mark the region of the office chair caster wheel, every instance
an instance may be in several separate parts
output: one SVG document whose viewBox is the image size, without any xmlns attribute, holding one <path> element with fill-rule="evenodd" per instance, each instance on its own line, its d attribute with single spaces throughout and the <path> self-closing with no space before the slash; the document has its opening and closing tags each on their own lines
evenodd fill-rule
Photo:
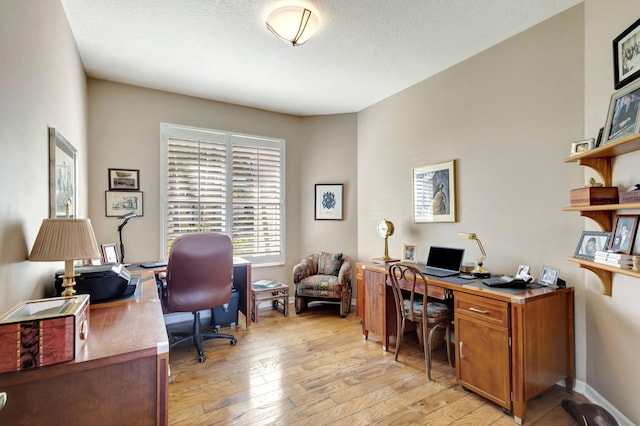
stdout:
<svg viewBox="0 0 640 426">
<path fill-rule="evenodd" d="M 230 340 L 230 345 L 235 346 L 237 342 L 237 341 L 235 338 Z"/>
<path fill-rule="evenodd" d="M 202 354 L 203 355 L 199 355 L 198 359 L 200 363 L 204 363 L 207 358 L 206 355 Z"/>
</svg>

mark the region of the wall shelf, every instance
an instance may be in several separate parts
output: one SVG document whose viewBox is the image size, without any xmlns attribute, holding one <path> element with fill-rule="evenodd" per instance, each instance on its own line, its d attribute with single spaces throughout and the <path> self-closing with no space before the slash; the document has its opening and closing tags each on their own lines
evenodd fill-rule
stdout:
<svg viewBox="0 0 640 426">
<path fill-rule="evenodd" d="M 589 167 L 599 174 L 605 186 L 612 186 L 612 158 L 640 150 L 640 134 L 636 134 L 588 151 L 566 158 L 564 163 L 576 162 L 580 165 Z M 640 203 L 626 203 L 622 204 L 611 204 L 576 207 L 565 207 L 562 211 L 579 211 L 581 216 L 586 217 L 597 223 L 602 231 L 607 232 L 612 231 L 613 221 L 613 213 L 618 210 L 633 209 L 640 209 Z M 640 279 L 640 272 L 616 267 L 582 259 L 571 257 L 568 260 L 579 264 L 581 268 L 588 269 L 598 276 L 601 282 L 603 295 L 612 296 L 612 273 L 618 273 Z"/>
</svg>

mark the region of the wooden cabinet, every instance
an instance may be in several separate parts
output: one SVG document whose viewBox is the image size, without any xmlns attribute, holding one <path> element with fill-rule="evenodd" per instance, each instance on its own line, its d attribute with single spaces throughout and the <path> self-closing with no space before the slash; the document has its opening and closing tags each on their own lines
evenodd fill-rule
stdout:
<svg viewBox="0 0 640 426">
<path fill-rule="evenodd" d="M 564 160 L 566 162 L 576 162 L 580 165 L 590 167 L 600 176 L 605 186 L 612 186 L 612 159 L 617 156 L 622 155 L 640 150 L 640 133 L 605 145 L 601 147 L 575 155 Z M 640 209 L 640 203 L 626 203 L 622 204 L 599 205 L 580 207 L 565 207 L 563 211 L 579 211 L 581 216 L 589 218 L 598 224 L 602 231 L 608 232 L 612 231 L 613 215 L 615 211 L 626 209 Z M 631 276 L 640 279 L 640 272 L 628 270 L 605 265 L 578 258 L 570 257 L 568 260 L 579 264 L 581 268 L 587 269 L 595 273 L 600 279 L 603 289 L 603 295 L 612 296 L 612 273 L 618 273 Z"/>
<path fill-rule="evenodd" d="M 547 287 L 523 290 L 507 289 L 494 289 L 484 286 L 480 280 L 473 280 L 460 284 L 451 281 L 427 277 L 429 296 L 441 294 L 444 299 L 453 294 L 456 347 L 456 379 L 460 385 L 492 401 L 507 410 L 513 412 L 516 422 L 521 423 L 525 416 L 527 401 L 563 379 L 569 391 L 573 388 L 575 371 L 574 358 L 574 288 L 555 289 Z M 365 305 L 363 323 L 363 333 L 366 338 L 369 332 L 382 336 L 384 349 L 388 349 L 389 335 L 396 332 L 396 316 L 393 298 L 386 284 L 387 268 L 372 264 L 362 264 Z"/>
</svg>

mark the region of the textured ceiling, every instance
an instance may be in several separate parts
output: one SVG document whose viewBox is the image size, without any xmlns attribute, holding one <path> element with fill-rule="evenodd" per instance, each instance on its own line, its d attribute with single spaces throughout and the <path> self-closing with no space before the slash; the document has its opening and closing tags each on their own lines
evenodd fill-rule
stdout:
<svg viewBox="0 0 640 426">
<path fill-rule="evenodd" d="M 213 0 L 61 0 L 88 76 L 97 78 L 296 115 L 319 115 L 359 111 L 494 45 L 582 1 L 578 0 L 319 0 L 315 1 Z M 320 16 L 319 32 L 303 46 L 293 47 L 279 40 L 266 29 L 264 22 L 267 15 L 276 7 L 291 3 L 304 5 Z"/>
</svg>

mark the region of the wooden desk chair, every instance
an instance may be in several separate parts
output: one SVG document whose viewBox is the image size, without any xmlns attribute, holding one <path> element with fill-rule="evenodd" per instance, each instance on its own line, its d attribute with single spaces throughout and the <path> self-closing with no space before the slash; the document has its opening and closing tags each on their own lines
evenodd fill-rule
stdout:
<svg viewBox="0 0 640 426">
<path fill-rule="evenodd" d="M 395 354 L 395 360 L 397 360 L 404 333 L 406 320 L 415 322 L 418 329 L 420 340 L 425 352 L 425 360 L 428 379 L 431 380 L 431 355 L 433 334 L 437 328 L 444 328 L 448 362 L 452 367 L 450 348 L 450 340 L 452 315 L 449 306 L 440 302 L 426 302 L 426 322 L 424 312 L 427 284 L 427 280 L 417 268 L 404 264 L 392 264 L 389 269 L 389 275 L 396 305 L 397 336 Z M 424 284 L 425 296 L 416 293 L 416 286 L 420 279 Z"/>
</svg>

